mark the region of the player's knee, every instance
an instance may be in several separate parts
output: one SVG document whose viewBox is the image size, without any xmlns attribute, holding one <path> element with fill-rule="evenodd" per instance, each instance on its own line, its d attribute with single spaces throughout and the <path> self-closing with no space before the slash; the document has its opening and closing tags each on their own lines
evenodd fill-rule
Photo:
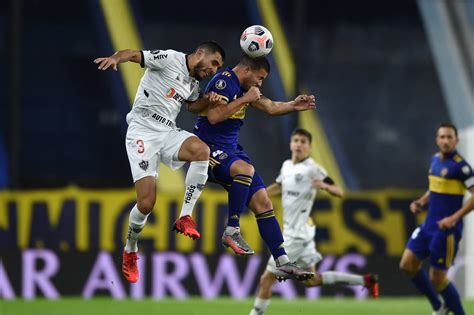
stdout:
<svg viewBox="0 0 474 315">
<path fill-rule="evenodd" d="M 446 286 L 448 283 L 448 279 L 445 277 L 430 277 L 430 280 L 434 289 L 438 292 L 442 291 Z"/>
<path fill-rule="evenodd" d="M 140 198 L 137 201 L 137 208 L 144 214 L 148 214 L 151 212 L 152 212 L 155 202 L 155 197 L 153 196 L 148 196 L 150 197 Z"/>
<path fill-rule="evenodd" d="M 210 150 L 208 146 L 204 143 L 201 141 L 196 141 L 192 143 L 190 150 L 194 161 L 204 161 L 209 159 L 210 155 Z"/>
<path fill-rule="evenodd" d="M 246 175 L 252 177 L 254 176 L 255 171 L 254 167 L 250 164 L 246 163 L 240 163 L 237 167 L 237 173 L 240 175 Z"/>
<path fill-rule="evenodd" d="M 416 268 L 414 268 L 412 264 L 411 264 L 407 261 L 402 259 L 400 262 L 399 267 L 400 270 L 404 273 L 409 276 L 413 276 L 415 275 L 417 271 Z"/>
<path fill-rule="evenodd" d="M 273 205 L 271 201 L 268 197 L 267 197 L 258 201 L 255 207 L 255 210 L 257 214 L 273 209 Z"/>
</svg>

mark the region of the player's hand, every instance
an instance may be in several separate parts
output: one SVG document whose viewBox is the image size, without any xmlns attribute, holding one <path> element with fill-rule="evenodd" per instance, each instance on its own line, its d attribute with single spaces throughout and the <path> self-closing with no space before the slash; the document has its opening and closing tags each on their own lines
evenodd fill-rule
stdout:
<svg viewBox="0 0 474 315">
<path fill-rule="evenodd" d="M 204 95 L 204 99 L 205 98 L 209 101 L 210 105 L 213 105 L 219 103 L 222 99 L 222 97 L 218 94 L 212 91 L 210 91 L 210 92 Z"/>
<path fill-rule="evenodd" d="M 421 212 L 422 210 L 422 205 L 420 201 L 416 200 L 410 204 L 410 210 L 413 214 L 417 214 Z"/>
<path fill-rule="evenodd" d="M 311 181 L 312 187 L 319 189 L 326 190 L 330 186 L 321 180 L 317 179 L 312 179 L 312 183 Z"/>
<path fill-rule="evenodd" d="M 442 230 L 450 229 L 450 228 L 454 227 L 457 222 L 457 219 L 452 216 L 448 216 L 437 222 L 439 228 Z"/>
<path fill-rule="evenodd" d="M 315 99 L 314 95 L 299 95 L 299 96 L 295 98 L 293 106 L 296 111 L 303 111 L 313 109 L 316 107 L 315 104 Z"/>
<path fill-rule="evenodd" d="M 112 56 L 110 57 L 104 57 L 96 58 L 94 61 L 95 64 L 99 64 L 98 69 L 101 70 L 106 70 L 110 67 L 112 67 L 113 70 L 117 71 L 118 69 L 119 60 Z"/>
<path fill-rule="evenodd" d="M 246 92 L 244 96 L 247 103 L 251 103 L 256 101 L 258 100 L 262 97 L 262 93 L 261 93 L 259 88 L 254 86 L 253 86 Z"/>
</svg>

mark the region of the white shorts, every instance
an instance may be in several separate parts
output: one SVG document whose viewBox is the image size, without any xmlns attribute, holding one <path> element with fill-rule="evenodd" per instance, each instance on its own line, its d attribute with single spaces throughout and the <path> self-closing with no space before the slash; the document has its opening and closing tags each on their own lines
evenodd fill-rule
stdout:
<svg viewBox="0 0 474 315">
<path fill-rule="evenodd" d="M 152 125 L 135 118 L 132 113 L 127 116 L 128 127 L 126 137 L 126 148 L 129 161 L 134 182 L 142 178 L 149 176 L 157 177 L 159 169 L 160 162 L 163 163 L 173 169 L 177 169 L 183 166 L 187 162 L 178 160 L 179 149 L 186 139 L 196 135 L 181 129 L 170 127 L 163 123 L 155 122 Z"/>
<path fill-rule="evenodd" d="M 291 238 L 285 238 L 284 246 L 288 256 L 291 262 L 295 262 L 301 267 L 308 270 L 313 267 L 322 260 L 322 256 L 316 249 L 316 245 L 314 240 L 307 240 Z M 270 258 L 267 264 L 266 270 L 272 273 L 276 273 L 276 265 L 273 257 Z"/>
</svg>

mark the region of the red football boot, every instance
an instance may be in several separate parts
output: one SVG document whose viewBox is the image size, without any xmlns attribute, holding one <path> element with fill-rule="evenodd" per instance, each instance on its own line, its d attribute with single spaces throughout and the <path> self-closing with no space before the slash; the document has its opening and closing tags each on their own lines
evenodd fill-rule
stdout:
<svg viewBox="0 0 474 315">
<path fill-rule="evenodd" d="M 175 223 L 173 228 L 176 232 L 181 233 L 195 240 L 199 239 L 201 237 L 200 233 L 196 230 L 196 224 L 193 219 L 190 215 L 186 215 L 177 219 Z"/>
<path fill-rule="evenodd" d="M 377 274 L 373 274 L 369 273 L 365 275 L 364 276 L 364 287 L 368 289 L 372 298 L 376 299 L 379 295 L 379 278 Z"/>
<path fill-rule="evenodd" d="M 138 256 L 136 252 L 131 252 L 129 253 L 124 250 L 123 252 L 122 271 L 123 275 L 126 280 L 130 282 L 135 283 L 138 281 L 139 277 L 139 272 L 137 264 Z"/>
</svg>

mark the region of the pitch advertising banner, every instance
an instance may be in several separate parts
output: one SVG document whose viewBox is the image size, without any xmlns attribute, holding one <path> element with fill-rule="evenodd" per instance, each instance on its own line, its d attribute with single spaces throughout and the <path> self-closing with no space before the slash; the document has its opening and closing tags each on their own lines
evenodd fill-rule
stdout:
<svg viewBox="0 0 474 315">
<path fill-rule="evenodd" d="M 121 278 L 121 252 L 125 239 L 129 211 L 135 202 L 135 192 L 131 190 L 88 190 L 71 187 L 65 189 L 22 192 L 0 192 L 0 299 L 45 297 L 54 299 L 64 295 L 78 295 L 87 298 L 104 295 L 120 298 L 155 298 L 199 296 L 210 299 L 224 294 L 238 299 L 253 296 L 257 288 L 260 275 L 270 257 L 260 238 L 253 214 L 249 212 L 243 213 L 241 221 L 242 233 L 256 253 L 253 257 L 237 257 L 225 251 L 219 243 L 226 220 L 227 194 L 222 191 L 205 190 L 194 214 L 202 236 L 197 242 L 171 232 L 172 224 L 179 214 L 183 194 L 158 194 L 157 203 L 142 234 L 140 260 L 141 279 L 137 284 L 129 284 Z M 410 201 L 422 192 L 414 191 L 386 190 L 370 192 L 350 193 L 342 200 L 322 195 L 317 201 L 313 210 L 313 218 L 317 225 L 317 245 L 324 258 L 318 265 L 318 271 L 333 270 L 358 273 L 375 272 L 381 274 L 383 295 L 401 295 L 415 293 L 398 269 L 398 262 L 408 237 L 422 218 L 413 216 L 408 209 Z M 289 281 L 275 285 L 275 294 L 287 298 L 302 296 L 317 298 L 322 295 L 340 295 L 364 298 L 368 293 L 360 287 L 346 288 L 342 287 L 304 288 L 296 283 Z M 280 200 L 274 199 L 275 208 L 281 223 Z"/>
</svg>

